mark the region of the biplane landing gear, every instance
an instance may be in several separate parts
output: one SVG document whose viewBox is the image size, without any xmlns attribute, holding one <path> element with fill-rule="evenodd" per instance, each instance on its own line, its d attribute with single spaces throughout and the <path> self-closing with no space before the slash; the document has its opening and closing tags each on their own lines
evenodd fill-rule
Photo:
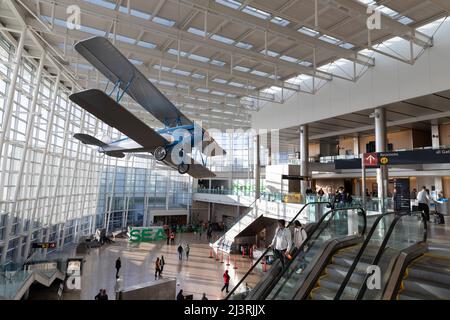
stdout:
<svg viewBox="0 0 450 320">
<path fill-rule="evenodd" d="M 159 146 L 159 147 L 155 149 L 154 155 L 155 159 L 159 161 L 163 161 L 166 158 L 167 154 L 167 149 L 165 147 L 161 146 Z"/>
<path fill-rule="evenodd" d="M 180 174 L 184 174 L 188 172 L 189 170 L 189 165 L 187 164 L 182 163 L 178 165 L 178 171 Z"/>
</svg>

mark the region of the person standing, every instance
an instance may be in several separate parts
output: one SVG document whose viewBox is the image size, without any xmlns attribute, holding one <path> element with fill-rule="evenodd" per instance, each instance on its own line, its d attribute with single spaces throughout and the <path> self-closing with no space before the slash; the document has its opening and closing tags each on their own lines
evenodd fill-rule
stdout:
<svg viewBox="0 0 450 320">
<path fill-rule="evenodd" d="M 279 258 L 283 269 L 285 268 L 285 262 L 286 253 L 287 249 L 291 247 L 292 241 L 291 234 L 289 230 L 285 228 L 285 220 L 281 218 L 278 222 L 278 226 L 271 244 L 270 243 L 269 248 L 272 248 L 274 252 L 275 258 Z"/>
<path fill-rule="evenodd" d="M 170 235 L 171 246 L 172 245 L 175 243 L 175 233 L 172 231 Z"/>
<path fill-rule="evenodd" d="M 427 221 L 430 221 L 429 210 L 429 205 L 430 199 L 425 186 L 423 186 L 421 191 L 419 192 L 417 196 L 419 210 L 420 212 L 421 210 L 423 219 Z"/>
<path fill-rule="evenodd" d="M 290 250 L 291 255 L 295 254 L 295 251 L 299 250 L 301 246 L 307 239 L 307 234 L 300 221 L 296 220 L 294 222 L 293 242 L 293 248 L 289 248 Z"/>
<path fill-rule="evenodd" d="M 178 301 L 184 300 L 183 290 L 181 289 L 177 295 L 176 300 L 180 300 Z"/>
<path fill-rule="evenodd" d="M 183 248 L 181 244 L 182 243 L 180 243 L 177 250 L 179 255 L 179 260 L 182 260 Z"/>
<path fill-rule="evenodd" d="M 185 251 L 186 256 L 186 260 L 188 260 L 189 256 L 190 248 L 189 244 L 186 244 Z"/>
<path fill-rule="evenodd" d="M 159 257 L 157 257 L 155 264 L 155 280 L 157 279 L 157 275 L 159 277 L 161 277 L 161 263 Z"/>
<path fill-rule="evenodd" d="M 97 300 L 101 300 L 101 296 L 102 296 L 103 289 L 100 289 L 98 294 L 96 295 L 94 299 Z"/>
<path fill-rule="evenodd" d="M 317 193 L 319 197 L 323 197 L 325 193 L 321 187 Z"/>
<path fill-rule="evenodd" d="M 99 300 L 109 300 L 108 297 L 107 292 L 106 294 L 106 289 L 102 289 L 102 293 Z"/>
<path fill-rule="evenodd" d="M 164 268 L 165 262 L 164 257 L 162 254 L 160 261 L 160 273 L 162 273 Z"/>
<path fill-rule="evenodd" d="M 200 300 L 208 300 L 207 296 L 206 298 L 206 293 L 203 293 L 202 299 Z"/>
<path fill-rule="evenodd" d="M 200 224 L 199 230 L 198 228 L 199 234 L 199 240 L 201 240 L 201 238 L 203 230 L 202 226 Z"/>
<path fill-rule="evenodd" d="M 223 275 L 224 285 L 221 290 L 222 293 L 225 288 L 226 290 L 227 295 L 229 292 L 229 285 L 230 277 L 228 271 L 229 270 L 225 270 L 224 274 Z"/>
<path fill-rule="evenodd" d="M 116 273 L 116 278 L 120 277 L 119 276 L 119 271 L 121 267 L 121 262 L 120 257 L 118 257 L 115 263 Z"/>
</svg>

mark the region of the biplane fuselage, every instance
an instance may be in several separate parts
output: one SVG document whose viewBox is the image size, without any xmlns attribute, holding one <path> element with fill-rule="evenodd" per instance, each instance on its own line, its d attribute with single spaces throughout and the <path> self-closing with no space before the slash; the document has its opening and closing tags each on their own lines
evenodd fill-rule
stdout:
<svg viewBox="0 0 450 320">
<path fill-rule="evenodd" d="M 194 125 L 183 125 L 179 126 L 155 130 L 159 134 L 168 142 L 163 146 L 167 149 L 171 149 L 175 146 L 181 143 L 185 145 L 187 148 L 191 148 L 195 146 L 199 147 L 199 142 L 203 141 L 203 131 L 200 127 L 196 132 Z M 99 153 L 104 153 L 112 151 L 135 152 L 141 151 L 144 152 L 148 151 L 147 148 L 127 137 L 113 141 L 104 146 L 98 148 Z M 189 153 L 192 150 L 185 150 Z"/>
</svg>

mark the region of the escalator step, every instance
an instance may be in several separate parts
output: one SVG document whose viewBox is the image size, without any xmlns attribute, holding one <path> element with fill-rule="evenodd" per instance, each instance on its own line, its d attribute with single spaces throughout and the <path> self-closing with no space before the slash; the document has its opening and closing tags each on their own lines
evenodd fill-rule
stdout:
<svg viewBox="0 0 450 320">
<path fill-rule="evenodd" d="M 403 291 L 397 295 L 397 300 L 435 300 L 435 298 L 425 294 L 418 293 L 418 292 L 409 291 L 405 290 L 407 291 Z"/>
<path fill-rule="evenodd" d="M 409 278 L 403 280 L 403 284 L 404 290 L 403 292 L 411 292 L 429 296 L 429 299 L 437 299 L 450 300 L 450 285 L 448 284 L 438 283 L 415 278 L 411 276 L 407 277 Z"/>
<path fill-rule="evenodd" d="M 445 270 L 440 270 L 433 267 L 424 267 L 414 266 L 408 269 L 408 278 L 413 277 L 414 278 L 441 284 L 446 284 L 450 285 L 450 272 L 445 272 Z"/>
</svg>

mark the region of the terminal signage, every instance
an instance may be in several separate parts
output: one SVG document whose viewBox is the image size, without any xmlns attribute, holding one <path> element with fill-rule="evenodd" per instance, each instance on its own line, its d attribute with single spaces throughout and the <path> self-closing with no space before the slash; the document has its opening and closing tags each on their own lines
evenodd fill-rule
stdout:
<svg viewBox="0 0 450 320">
<path fill-rule="evenodd" d="M 367 168 L 374 167 L 378 167 L 379 165 L 379 158 L 377 153 L 366 153 L 362 156 L 364 157 L 364 166 Z"/>
<path fill-rule="evenodd" d="M 395 152 L 365 153 L 364 155 L 364 163 L 366 168 L 376 168 L 382 165 L 404 165 L 427 164 L 450 163 L 450 149 L 426 149 L 422 150 L 402 151 Z M 361 159 L 349 159 L 347 160 L 335 160 L 335 170 L 352 169 L 361 169 Z"/>
<path fill-rule="evenodd" d="M 307 176 L 293 175 L 282 175 L 282 179 L 285 180 L 304 180 L 309 181 L 310 179 L 311 178 Z"/>
<path fill-rule="evenodd" d="M 424 150 L 419 150 L 405 151 L 393 152 L 379 153 L 379 159 L 381 165 L 422 164 L 449 163 L 450 163 L 450 149 L 426 149 Z"/>
<path fill-rule="evenodd" d="M 51 249 L 56 248 L 56 243 L 54 242 L 44 242 L 40 243 L 32 243 L 32 248 L 37 249 Z"/>
<path fill-rule="evenodd" d="M 134 243 L 145 242 L 150 242 L 154 241 L 163 240 L 167 238 L 166 234 L 163 228 L 163 227 L 158 226 L 156 227 L 136 227 L 130 228 L 129 234 L 129 238 L 130 242 Z"/>
</svg>

